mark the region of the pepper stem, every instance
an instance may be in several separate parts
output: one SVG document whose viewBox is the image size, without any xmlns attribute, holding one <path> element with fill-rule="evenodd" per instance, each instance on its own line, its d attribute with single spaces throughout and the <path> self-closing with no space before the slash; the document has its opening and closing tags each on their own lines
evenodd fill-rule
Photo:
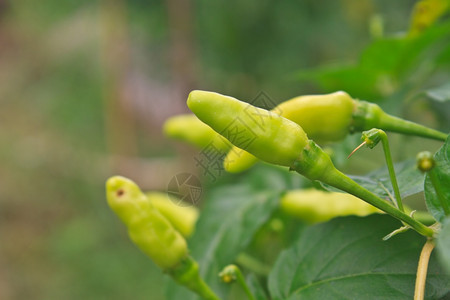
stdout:
<svg viewBox="0 0 450 300">
<path fill-rule="evenodd" d="M 433 250 L 435 245 L 433 240 L 429 239 L 425 244 L 421 252 L 418 265 L 416 276 L 415 291 L 414 296 L 414 300 L 423 300 L 425 295 L 425 288 L 427 273 L 428 265 L 432 250 Z"/>
<path fill-rule="evenodd" d="M 219 275 L 224 283 L 230 283 L 234 281 L 237 281 L 238 283 L 246 293 L 249 300 L 255 300 L 255 298 L 244 279 L 242 273 L 236 265 L 232 264 L 227 266 L 219 273 Z"/>
<path fill-rule="evenodd" d="M 378 105 L 364 101 L 355 101 L 355 109 L 353 115 L 353 122 L 352 126 L 354 131 L 361 131 L 368 130 L 372 128 L 380 128 L 387 131 L 397 132 L 402 134 L 419 136 L 438 140 L 445 141 L 447 137 L 447 134 L 410 121 L 405 120 L 388 114 L 381 109 Z"/>
<path fill-rule="evenodd" d="M 197 263 L 192 257 L 188 256 L 179 263 L 174 269 L 168 271 L 169 275 L 178 283 L 186 287 L 197 294 L 203 298 L 207 300 L 221 300 L 202 279 L 199 274 L 199 268 Z"/>
<path fill-rule="evenodd" d="M 434 231 L 406 214 L 388 203 L 371 192 L 361 186 L 355 182 L 350 178 L 336 169 L 335 168 L 334 176 L 330 175 L 323 182 L 333 186 L 349 193 L 361 199 L 385 212 L 409 225 L 412 228 L 421 234 L 428 237 L 432 237 L 434 235 Z"/>
<path fill-rule="evenodd" d="M 389 173 L 390 178 L 393 188 L 396 199 L 397 206 L 400 211 L 404 212 L 404 209 L 398 184 L 393 163 L 388 140 L 386 133 L 382 130 L 379 130 L 381 137 L 382 144 Z"/>
<path fill-rule="evenodd" d="M 433 237 L 434 231 L 411 217 L 369 191 L 335 168 L 328 155 L 318 146 L 313 141 L 309 141 L 309 144 L 304 149 L 300 157 L 296 160 L 291 168 L 299 173 L 312 180 L 317 180 L 332 186 L 349 193 L 361 199 L 409 225 L 413 229 L 424 236 Z"/>
<path fill-rule="evenodd" d="M 381 140 L 388 170 L 395 196 L 395 203 L 398 209 L 404 212 L 404 209 L 396 177 L 394 167 L 390 150 L 389 143 L 386 133 L 380 129 L 374 128 L 367 131 L 362 132 L 362 137 L 363 143 L 354 150 L 351 154 L 352 154 L 357 150 L 363 145 L 366 144 L 372 150 L 378 143 Z"/>
</svg>

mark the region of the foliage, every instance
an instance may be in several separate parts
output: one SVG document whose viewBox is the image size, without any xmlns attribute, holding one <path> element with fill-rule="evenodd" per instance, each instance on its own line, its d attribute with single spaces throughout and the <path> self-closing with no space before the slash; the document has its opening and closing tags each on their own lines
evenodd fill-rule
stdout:
<svg viewBox="0 0 450 300">
<path fill-rule="evenodd" d="M 257 299 L 376 299 L 380 298 L 399 299 L 410 299 L 419 292 L 413 289 L 417 274 L 422 268 L 416 265 L 426 238 L 405 227 L 399 228 L 401 224 L 390 216 L 377 214 L 365 217 L 342 217 L 317 225 L 306 225 L 300 220 L 293 220 L 279 212 L 277 205 L 283 191 L 291 189 L 282 169 L 265 168 L 248 172 L 235 179 L 229 179 L 225 185 L 216 182 L 210 186 L 195 234 L 189 242 L 189 247 L 201 266 L 203 276 L 207 282 L 221 298 L 233 298 L 237 292 L 232 286 L 220 282 L 217 274 L 228 264 L 238 264 L 248 275 L 248 283 Z M 418 103 L 421 96 L 427 95 L 430 107 L 434 106 L 432 100 L 448 106 L 448 84 L 441 84 L 450 78 L 444 74 L 450 65 L 448 61 L 450 22 L 445 20 L 433 25 L 434 18 L 426 28 L 416 29 L 418 16 L 414 15 L 413 29 L 407 35 L 379 38 L 363 50 L 359 62 L 353 65 L 322 67 L 312 70 L 299 72 L 297 78 L 315 82 L 325 91 L 344 90 L 355 96 L 376 100 L 388 111 L 400 112 L 406 103 Z M 396 163 L 395 168 L 401 198 L 424 195 L 429 212 L 437 222 L 433 227 L 436 232 L 437 249 L 429 259 L 428 275 L 425 283 L 425 299 L 444 299 L 450 291 L 449 262 L 449 240 L 448 215 L 442 204 L 450 199 L 448 188 L 449 138 L 434 155 L 436 165 L 426 176 L 417 169 L 415 160 L 410 157 Z M 365 175 L 351 176 L 357 183 L 384 199 L 392 199 L 395 191 L 386 167 L 382 167 Z M 167 295 L 169 299 L 185 298 L 187 293 L 173 283 L 169 283 Z M 268 274 L 241 259 L 242 253 L 249 255 L 271 270 Z M 272 247 L 274 240 L 286 250 L 268 253 L 267 248 Z M 281 224 L 277 232 L 271 231 L 268 225 L 275 221 Z M 255 176 L 265 183 L 254 189 Z M 404 137 L 402 147 L 407 148 L 410 141 Z M 332 186 L 324 184 L 324 188 L 336 191 Z M 430 174 L 435 174 L 436 182 L 432 182 Z M 292 223 L 300 229 L 292 232 Z M 310 184 L 303 178 L 302 186 Z M 197 299 L 192 293 L 189 298 Z"/>
</svg>

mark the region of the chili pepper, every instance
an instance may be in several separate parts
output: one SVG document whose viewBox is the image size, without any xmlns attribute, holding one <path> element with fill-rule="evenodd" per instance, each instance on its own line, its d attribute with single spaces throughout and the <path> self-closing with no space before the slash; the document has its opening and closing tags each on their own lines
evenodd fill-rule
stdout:
<svg viewBox="0 0 450 300">
<path fill-rule="evenodd" d="M 340 91 L 331 94 L 319 95 L 300 96 L 284 102 L 275 107 L 272 111 L 300 125 L 307 134 L 309 138 L 320 144 L 334 142 L 344 139 L 349 132 L 362 131 L 377 127 L 382 129 L 406 134 L 415 135 L 441 140 L 445 140 L 446 134 L 440 132 L 415 123 L 411 122 L 386 114 L 378 105 L 364 101 L 353 99 L 345 92 Z M 252 166 L 257 160 L 254 156 L 244 153 L 246 151 L 234 146 L 228 153 L 224 162 L 224 167 L 228 172 L 235 173 L 243 171 Z"/>
<path fill-rule="evenodd" d="M 324 222 L 336 217 L 351 215 L 364 216 L 378 212 L 380 212 L 380 210 L 352 195 L 343 193 L 333 192 L 326 192 L 314 189 L 306 189 L 302 190 L 296 190 L 288 191 L 280 200 L 280 209 L 287 214 L 297 217 L 309 223 L 315 223 Z"/>
<path fill-rule="evenodd" d="M 334 93 L 323 95 L 313 95 L 297 97 L 279 104 L 273 111 L 280 111 L 280 115 L 300 125 L 307 134 L 309 138 L 320 144 L 341 140 L 347 135 L 351 120 L 354 105 L 354 101 L 346 92 L 339 91 Z"/>
<path fill-rule="evenodd" d="M 213 144 L 216 149 L 222 152 L 226 152 L 230 149 L 231 145 L 228 141 L 219 135 L 212 129 L 204 123 L 199 120 L 194 114 L 184 114 L 172 117 L 166 120 L 163 129 L 164 133 L 169 137 L 183 141 L 193 145 L 199 148 L 204 148 L 212 144 Z"/>
<path fill-rule="evenodd" d="M 116 176 L 111 178 L 107 181 L 107 196 L 108 204 L 127 226 L 129 235 L 132 241 L 160 267 L 164 270 L 172 268 L 178 264 L 188 253 L 186 241 L 179 232 L 174 229 L 172 225 L 151 203 L 135 183 L 128 179 L 123 177 Z"/>
<path fill-rule="evenodd" d="M 197 262 L 188 255 L 187 243 L 178 231 L 176 231 L 172 225 L 153 205 L 149 199 L 145 196 L 134 182 L 126 178 L 119 176 L 114 176 L 107 180 L 106 187 L 107 202 L 111 208 L 127 226 L 129 235 L 132 241 L 162 269 L 166 272 L 176 281 L 180 284 L 190 289 L 206 299 L 215 300 L 219 299 L 199 276 L 199 270 Z"/>
<path fill-rule="evenodd" d="M 308 140 L 304 131 L 296 124 L 272 112 L 258 108 L 228 96 L 224 96 L 216 93 L 203 91 L 192 91 L 187 101 L 187 105 L 197 116 L 200 120 L 204 122 L 235 145 L 241 148 L 244 148 L 257 157 L 265 161 L 275 164 L 289 166 L 293 163 Z"/>
<path fill-rule="evenodd" d="M 286 166 L 311 180 L 318 180 L 354 195 L 372 205 L 406 223 L 424 236 L 434 236 L 434 230 L 422 224 L 364 188 L 336 169 L 329 156 L 313 141 L 308 139 L 302 128 L 296 123 L 263 109 L 257 108 L 233 98 L 210 92 L 192 91 L 189 96 L 187 103 L 190 109 L 204 122 L 209 125 L 217 132 L 221 134 L 236 146 L 247 149 L 250 153 L 263 160 L 270 163 Z M 255 121 L 256 116 L 262 117 L 259 121 Z"/>
<path fill-rule="evenodd" d="M 352 98 L 345 92 L 341 91 L 324 95 L 315 95 L 299 96 L 284 102 L 275 107 L 272 111 L 300 125 L 310 138 L 319 143 L 327 143 L 340 140 L 348 134 L 354 104 Z M 229 152 L 225 159 L 224 166 L 227 171 L 234 173 L 240 172 L 252 166 L 257 160 L 254 156 L 234 146 Z M 318 127 L 318 119 L 322 123 Z"/>
<path fill-rule="evenodd" d="M 195 224 L 198 218 L 199 214 L 198 209 L 190 204 L 180 202 L 180 200 L 170 198 L 166 193 L 154 192 L 147 192 L 146 195 L 151 203 L 163 216 L 167 218 L 177 231 L 179 231 L 183 236 L 187 237 L 191 236 L 195 228 Z"/>
<path fill-rule="evenodd" d="M 239 173 L 244 171 L 248 169 L 254 165 L 258 160 L 258 158 L 246 151 L 235 146 L 231 148 L 231 149 L 226 156 L 224 160 L 224 168 L 227 172 L 234 173 Z"/>
</svg>

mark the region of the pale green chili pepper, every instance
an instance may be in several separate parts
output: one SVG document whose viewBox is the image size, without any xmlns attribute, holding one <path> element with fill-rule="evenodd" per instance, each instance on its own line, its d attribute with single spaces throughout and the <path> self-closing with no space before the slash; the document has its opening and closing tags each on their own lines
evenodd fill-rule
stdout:
<svg viewBox="0 0 450 300">
<path fill-rule="evenodd" d="M 334 93 L 323 95 L 314 95 L 300 96 L 284 102 L 275 107 L 272 111 L 300 125 L 310 138 L 319 143 L 327 143 L 337 141 L 343 139 L 348 133 L 354 105 L 353 100 L 347 93 L 340 91 Z M 245 151 L 234 146 L 228 153 L 224 162 L 224 167 L 228 172 L 235 173 L 243 171 L 247 169 L 257 162 L 257 158 Z M 319 119 L 321 124 L 317 126 Z"/>
<path fill-rule="evenodd" d="M 335 192 L 326 192 L 314 189 L 306 189 L 302 190 L 296 190 L 288 191 L 280 200 L 280 209 L 287 214 L 297 217 L 305 222 L 313 224 L 327 221 L 335 217 L 353 215 L 362 216 L 366 216 L 370 214 L 382 212 L 380 210 L 369 204 L 350 194 Z"/>
<path fill-rule="evenodd" d="M 217 300 L 218 298 L 200 277 L 197 262 L 188 255 L 188 250 L 186 241 L 183 237 L 172 225 L 151 203 L 134 182 L 126 178 L 119 176 L 109 178 L 106 184 L 106 191 L 107 201 L 112 210 L 115 212 L 127 227 L 130 238 L 140 249 L 143 252 L 153 260 L 153 262 L 180 284 L 190 289 L 206 299 Z"/>
<path fill-rule="evenodd" d="M 415 220 L 364 188 L 336 169 L 328 155 L 313 141 L 308 139 L 302 128 L 296 123 L 263 109 L 257 108 L 231 97 L 209 92 L 199 91 L 192 91 L 189 96 L 187 103 L 189 107 L 197 116 L 201 120 L 210 126 L 217 132 L 221 134 L 236 146 L 247 149 L 250 153 L 267 162 L 289 167 L 299 173 L 312 180 L 318 180 L 352 194 L 374 206 L 406 223 L 424 236 L 434 236 L 434 230 Z"/>
<path fill-rule="evenodd" d="M 309 138 L 320 144 L 324 144 L 341 140 L 351 132 L 368 130 L 375 127 L 390 131 L 436 139 L 441 140 L 445 140 L 446 134 L 440 132 L 409 121 L 404 120 L 387 114 L 377 105 L 369 102 L 356 100 L 343 91 L 339 91 L 331 94 L 319 95 L 300 96 L 284 102 L 275 107 L 272 111 L 300 125 L 307 134 Z M 224 160 L 224 167 L 228 172 L 235 173 L 243 171 L 247 169 L 257 162 L 257 158 L 248 154 L 243 150 L 233 146 Z"/>
<path fill-rule="evenodd" d="M 172 225 L 151 203 L 135 183 L 128 179 L 123 177 L 116 176 L 109 179 L 106 184 L 107 192 L 107 201 L 112 210 L 117 214 L 127 227 L 129 235 L 132 241 L 160 267 L 164 270 L 175 267 L 183 258 L 187 256 L 188 251 L 186 241 L 179 232 L 174 229 Z"/>
<path fill-rule="evenodd" d="M 164 133 L 169 137 L 186 142 L 200 148 L 204 148 L 212 144 L 218 151 L 224 152 L 228 151 L 232 145 L 225 139 L 219 135 L 207 125 L 199 120 L 194 114 L 184 114 L 180 115 L 174 116 L 166 120 L 163 129 Z"/>
<path fill-rule="evenodd" d="M 191 236 L 195 228 L 195 224 L 197 220 L 199 215 L 199 211 L 197 207 L 193 206 L 192 204 L 180 202 L 180 200 L 171 198 L 168 194 L 159 192 L 147 192 L 146 195 L 153 206 L 163 215 L 167 218 L 177 231 L 179 231 L 183 236 L 187 237 Z"/>
<path fill-rule="evenodd" d="M 294 162 L 298 155 L 298 150 L 303 148 L 306 144 L 308 139 L 304 131 L 296 124 L 272 112 L 249 105 L 234 98 L 211 92 L 199 91 L 194 91 L 190 93 L 187 103 L 188 107 L 196 114 L 199 119 L 208 125 L 235 145 L 241 148 L 244 148 L 257 157 L 268 162 L 279 165 L 290 165 Z"/>
</svg>

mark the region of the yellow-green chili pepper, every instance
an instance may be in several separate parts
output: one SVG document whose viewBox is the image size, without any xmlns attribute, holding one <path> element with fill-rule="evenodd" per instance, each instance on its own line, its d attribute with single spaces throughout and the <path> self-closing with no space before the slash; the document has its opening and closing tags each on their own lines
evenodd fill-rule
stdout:
<svg viewBox="0 0 450 300">
<path fill-rule="evenodd" d="M 254 165 L 258 160 L 255 156 L 244 150 L 237 147 L 233 146 L 226 156 L 224 162 L 224 168 L 227 172 L 234 173 L 239 173 L 244 171 L 248 169 Z"/>
<path fill-rule="evenodd" d="M 195 228 L 195 224 L 198 218 L 199 214 L 198 208 L 194 206 L 187 203 L 178 203 L 181 201 L 177 199 L 170 199 L 168 194 L 164 193 L 156 192 L 147 192 L 146 195 L 150 201 L 153 206 L 163 215 L 167 218 L 177 231 L 179 231 L 183 236 L 187 237 L 191 236 Z"/>
<path fill-rule="evenodd" d="M 323 95 L 300 96 L 279 104 L 273 111 L 280 111 L 280 115 L 300 125 L 307 134 L 309 138 L 320 144 L 342 140 L 348 133 L 351 122 L 354 105 L 354 101 L 346 92 L 339 91 L 334 93 Z"/>
<path fill-rule="evenodd" d="M 229 142 L 218 134 L 206 124 L 202 122 L 193 114 L 184 114 L 172 117 L 166 120 L 163 129 L 164 133 L 169 137 L 183 141 L 193 145 L 199 148 L 204 148 L 212 143 L 217 150 L 225 152 L 229 150 L 231 146 Z"/>
<path fill-rule="evenodd" d="M 287 214 L 297 217 L 311 224 L 327 221 L 335 217 L 351 215 L 364 216 L 378 212 L 380 212 L 380 210 L 352 195 L 343 193 L 333 192 L 326 192 L 313 189 L 307 189 L 303 190 L 296 190 L 288 191 L 280 200 L 280 209 Z"/>
<path fill-rule="evenodd" d="M 199 270 L 197 262 L 188 255 L 188 250 L 186 241 L 182 236 L 172 225 L 153 205 L 146 195 L 142 193 L 138 186 L 132 181 L 126 178 L 119 176 L 114 176 L 107 180 L 106 187 L 107 202 L 111 208 L 127 226 L 129 235 L 132 241 L 162 269 L 180 284 L 190 289 L 206 299 L 215 300 L 219 299 L 214 293 L 199 276 Z"/>
<path fill-rule="evenodd" d="M 300 125 L 307 134 L 309 138 L 321 144 L 337 141 L 342 139 L 348 134 L 354 106 L 354 100 L 345 92 L 339 91 L 334 93 L 323 95 L 315 95 L 299 96 L 284 102 L 275 107 L 272 111 Z M 224 166 L 227 171 L 233 173 L 241 172 L 250 167 L 257 162 L 256 158 L 244 150 L 234 147 L 228 153 L 224 162 Z M 320 121 L 320 126 L 317 125 Z"/>
<path fill-rule="evenodd" d="M 109 179 L 106 184 L 107 192 L 107 201 L 112 210 L 117 214 L 127 227 L 129 235 L 132 241 L 160 267 L 164 270 L 175 267 L 188 253 L 186 241 L 179 232 L 175 230 L 171 223 L 152 205 L 148 198 L 144 195 L 136 184 L 127 178 L 116 176 Z"/>
<path fill-rule="evenodd" d="M 197 117 L 238 147 L 244 148 L 257 157 L 267 162 L 280 165 L 287 166 L 311 180 L 318 180 L 352 194 L 409 225 L 413 229 L 425 236 L 431 237 L 435 234 L 434 230 L 427 227 L 399 210 L 384 200 L 364 188 L 336 169 L 329 156 L 313 141 L 308 139 L 302 128 L 297 124 L 287 119 L 266 110 L 257 108 L 233 98 L 215 93 L 200 91 L 191 92 L 187 101 L 188 107 L 195 113 Z"/>
<path fill-rule="evenodd" d="M 197 116 L 202 121 L 226 138 L 232 143 L 240 148 L 244 148 L 257 157 L 268 162 L 279 165 L 291 165 L 298 156 L 298 151 L 306 145 L 308 139 L 304 131 L 295 123 L 291 122 L 272 112 L 255 107 L 231 97 L 221 95 L 214 92 L 196 91 L 191 92 L 187 101 L 187 105 Z"/>
<path fill-rule="evenodd" d="M 319 95 L 300 96 L 284 102 L 275 107 L 272 111 L 300 125 L 307 134 L 309 138 L 320 144 L 328 143 L 342 140 L 350 132 L 368 130 L 372 128 L 380 128 L 385 130 L 426 137 L 441 140 L 445 140 L 446 134 L 440 132 L 387 114 L 377 105 L 369 102 L 356 100 L 351 97 L 345 92 L 340 91 L 331 94 Z M 228 172 L 235 173 L 243 171 L 247 169 L 257 162 L 257 158 L 234 146 L 228 153 L 224 162 L 224 167 Z"/>
</svg>

